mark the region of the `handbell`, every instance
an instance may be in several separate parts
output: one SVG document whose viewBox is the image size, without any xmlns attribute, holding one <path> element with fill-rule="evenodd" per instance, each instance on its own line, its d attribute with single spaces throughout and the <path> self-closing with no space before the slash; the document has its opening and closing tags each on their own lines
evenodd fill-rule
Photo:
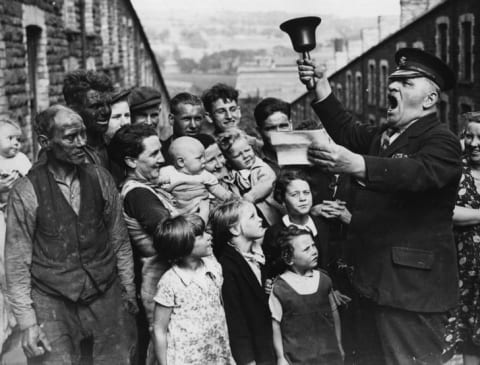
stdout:
<svg viewBox="0 0 480 365">
<path fill-rule="evenodd" d="M 309 52 L 315 48 L 316 44 L 315 34 L 316 28 L 321 22 L 321 18 L 312 16 L 310 17 L 303 17 L 291 19 L 281 24 L 280 29 L 288 34 L 291 40 L 293 47 L 296 52 L 302 53 L 303 59 L 310 59 L 310 55 Z M 306 87 L 310 90 L 316 86 L 312 78 Z"/>
</svg>

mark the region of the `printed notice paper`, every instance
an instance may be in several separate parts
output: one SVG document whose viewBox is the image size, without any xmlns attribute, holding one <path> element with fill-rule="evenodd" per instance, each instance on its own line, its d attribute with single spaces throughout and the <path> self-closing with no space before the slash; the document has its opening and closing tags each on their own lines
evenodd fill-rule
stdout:
<svg viewBox="0 0 480 365">
<path fill-rule="evenodd" d="M 311 165 L 307 157 L 307 150 L 309 146 L 313 142 L 317 144 L 322 145 L 331 143 L 331 139 L 324 129 L 319 129 L 315 130 L 303 130 L 283 132 L 271 132 L 271 143 L 275 150 L 277 155 L 277 160 L 279 165 Z"/>
</svg>

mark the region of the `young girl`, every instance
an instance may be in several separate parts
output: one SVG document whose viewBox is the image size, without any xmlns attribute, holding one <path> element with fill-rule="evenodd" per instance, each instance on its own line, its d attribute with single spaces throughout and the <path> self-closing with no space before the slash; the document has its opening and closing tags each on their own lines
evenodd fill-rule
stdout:
<svg viewBox="0 0 480 365">
<path fill-rule="evenodd" d="M 205 232 L 205 224 L 198 215 L 186 215 L 168 219 L 161 224 L 154 237 L 154 244 L 157 251 L 173 265 L 160 279 L 157 293 L 154 298 L 155 302 L 154 323 L 153 322 L 155 354 L 160 365 L 189 364 L 234 364 L 230 349 L 224 310 L 222 306 L 220 292 L 223 280 L 221 267 L 212 255 L 211 235 Z"/>
<path fill-rule="evenodd" d="M 282 256 L 288 268 L 275 282 L 269 300 L 269 305 L 271 310 L 275 352 L 277 357 L 277 365 L 298 364 L 327 365 L 343 364 L 343 351 L 341 343 L 341 334 L 340 321 L 333 294 L 331 280 L 327 275 L 317 269 L 318 252 L 310 232 L 295 226 L 289 226 L 281 231 L 278 238 Z"/>
<path fill-rule="evenodd" d="M 233 170 L 232 171 L 235 183 L 244 199 L 255 204 L 268 225 L 272 225 L 280 221 L 281 213 L 281 206 L 274 201 L 272 193 L 276 176 L 272 168 L 256 155 L 252 146 L 251 141 L 243 131 L 233 128 L 221 133 L 218 137 L 218 144 L 226 158 L 229 165 Z"/>
<path fill-rule="evenodd" d="M 232 352 L 237 364 L 275 364 L 274 360 L 271 319 L 267 298 L 263 286 L 265 277 L 262 273 L 264 258 L 261 248 L 255 241 L 263 239 L 264 229 L 253 204 L 244 200 L 233 200 L 218 205 L 212 212 L 210 219 L 214 245 L 224 272 L 224 283 L 222 290 Z"/>
<path fill-rule="evenodd" d="M 295 169 L 282 169 L 280 172 L 274 188 L 274 197 L 276 201 L 282 203 L 286 211 L 280 222 L 272 226 L 267 229 L 263 243 L 263 247 L 266 257 L 268 272 L 268 277 L 273 277 L 282 273 L 285 269 L 285 264 L 280 256 L 280 251 L 277 241 L 277 237 L 282 228 L 294 225 L 300 228 L 310 231 L 314 239 L 317 249 L 320 253 L 320 258 L 319 267 L 326 270 L 330 260 L 328 253 L 328 222 L 323 217 L 311 216 L 309 213 L 312 206 L 312 195 L 310 185 L 307 177 L 301 170 Z"/>
</svg>

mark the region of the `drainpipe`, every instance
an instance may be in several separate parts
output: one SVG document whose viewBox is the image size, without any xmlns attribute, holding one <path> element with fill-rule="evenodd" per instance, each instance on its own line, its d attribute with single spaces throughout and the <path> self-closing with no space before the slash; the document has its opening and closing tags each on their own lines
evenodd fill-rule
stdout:
<svg viewBox="0 0 480 365">
<path fill-rule="evenodd" d="M 86 47 L 86 27 L 85 20 L 86 22 L 85 9 L 85 0 L 81 0 L 79 1 L 80 13 L 80 21 L 81 53 L 81 64 L 83 69 L 86 69 L 86 57 L 87 59 L 86 52 L 87 52 Z"/>
</svg>

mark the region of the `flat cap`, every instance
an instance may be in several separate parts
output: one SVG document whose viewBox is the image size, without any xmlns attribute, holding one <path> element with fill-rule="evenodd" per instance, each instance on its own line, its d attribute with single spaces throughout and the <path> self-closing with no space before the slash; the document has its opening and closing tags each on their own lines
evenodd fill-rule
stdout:
<svg viewBox="0 0 480 365">
<path fill-rule="evenodd" d="M 161 103 L 161 93 L 154 88 L 146 86 L 139 86 L 141 87 L 136 87 L 131 90 L 129 97 L 129 101 L 130 109 L 132 112 L 140 110 L 151 107 L 157 105 Z"/>
<path fill-rule="evenodd" d="M 397 68 L 389 75 L 389 79 L 400 79 L 421 77 L 425 77 L 433 81 L 439 86 L 440 90 L 445 91 L 450 89 L 456 84 L 455 75 L 452 69 L 441 60 L 433 55 L 420 49 L 414 48 L 400 48 L 395 55 L 395 60 L 397 64 Z"/>
</svg>

